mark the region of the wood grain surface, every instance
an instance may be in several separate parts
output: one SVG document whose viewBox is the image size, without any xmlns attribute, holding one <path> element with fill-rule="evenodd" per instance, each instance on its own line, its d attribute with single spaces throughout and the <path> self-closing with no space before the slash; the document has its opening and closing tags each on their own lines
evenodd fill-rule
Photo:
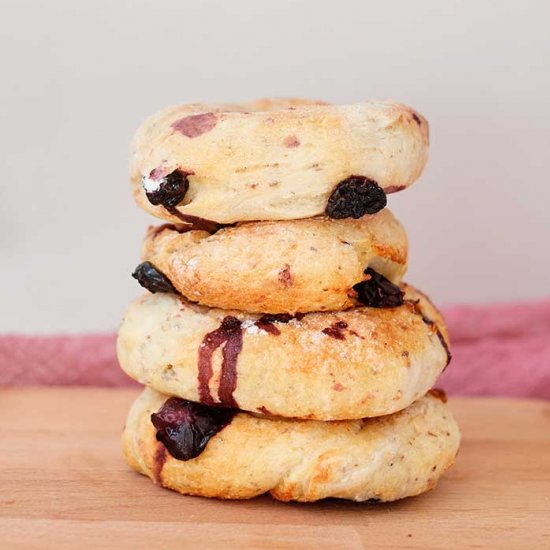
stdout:
<svg viewBox="0 0 550 550">
<path fill-rule="evenodd" d="M 456 464 L 434 491 L 422 496 L 384 505 L 369 505 L 330 500 L 314 504 L 283 504 L 264 496 L 250 501 L 226 502 L 182 496 L 153 485 L 148 479 L 129 470 L 121 457 L 119 438 L 126 412 L 137 391 L 125 389 L 35 388 L 37 389 L 0 389 L 0 548 L 110 549 L 257 548 L 351 548 L 550 548 L 550 403 L 532 400 L 455 398 L 449 401 L 463 432 L 463 443 Z"/>
</svg>

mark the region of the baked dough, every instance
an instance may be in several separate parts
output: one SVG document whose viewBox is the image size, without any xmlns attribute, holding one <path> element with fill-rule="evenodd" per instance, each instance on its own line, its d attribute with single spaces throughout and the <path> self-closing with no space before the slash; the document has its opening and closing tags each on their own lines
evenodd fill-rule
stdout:
<svg viewBox="0 0 550 550">
<path fill-rule="evenodd" d="M 275 222 L 250 222 L 223 229 L 213 234 L 203 231 L 185 231 L 185 225 L 166 225 L 149 229 L 142 251 L 142 260 L 150 262 L 167 277 L 178 291 L 190 300 L 213 307 L 251 312 L 280 313 L 343 310 L 358 304 L 352 286 L 366 279 L 365 268 L 370 267 L 394 283 L 400 282 L 406 270 L 407 252 L 407 238 L 402 226 L 387 208 L 375 214 L 357 219 L 334 220 L 325 217 Z"/>
<path fill-rule="evenodd" d="M 126 460 L 133 469 L 148 476 L 161 486 L 186 494 L 227 499 L 246 499 L 268 492 L 277 500 L 306 502 L 332 497 L 362 501 L 390 501 L 420 494 L 434 487 L 441 476 L 452 465 L 459 446 L 460 434 L 452 415 L 438 394 L 425 396 L 403 411 L 389 416 L 373 419 L 332 422 L 302 421 L 259 417 L 246 413 L 238 413 L 228 425 L 210 439 L 204 450 L 198 457 L 185 461 L 173 458 L 155 436 L 156 432 L 150 418 L 164 403 L 168 397 L 147 388 L 130 409 L 123 436 L 123 449 Z"/>
<path fill-rule="evenodd" d="M 225 406 L 280 416 L 324 420 L 354 419 L 389 414 L 407 407 L 430 388 L 449 361 L 447 332 L 441 316 L 427 298 L 412 287 L 403 284 L 405 304 L 392 308 L 359 307 L 340 312 L 309 313 L 303 316 L 262 316 L 229 310 L 211 309 L 191 303 L 175 294 L 147 294 L 137 299 L 127 311 L 119 331 L 117 348 L 120 365 L 129 376 L 164 393 L 210 405 L 221 403 Z"/>
<path fill-rule="evenodd" d="M 340 183 L 353 176 L 369 178 L 388 194 L 408 187 L 419 177 L 427 160 L 428 150 L 428 123 L 422 116 L 407 106 L 388 102 L 372 102 L 335 106 L 300 100 L 261 100 L 243 105 L 215 105 L 193 104 L 170 107 L 147 119 L 138 130 L 131 145 L 130 173 L 133 193 L 139 205 L 155 216 L 175 222 L 181 221 L 181 216 L 192 216 L 227 224 L 242 221 L 299 219 L 324 214 L 330 197 Z M 164 206 L 151 204 L 142 185 L 150 191 L 158 187 L 163 178 L 175 172 L 184 175 L 187 187 L 175 201 L 176 206 L 167 210 Z"/>
</svg>

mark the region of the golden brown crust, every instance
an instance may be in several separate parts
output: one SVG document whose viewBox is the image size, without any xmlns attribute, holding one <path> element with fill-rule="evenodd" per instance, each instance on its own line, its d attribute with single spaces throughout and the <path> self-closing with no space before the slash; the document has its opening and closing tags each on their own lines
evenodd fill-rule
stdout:
<svg viewBox="0 0 550 550">
<path fill-rule="evenodd" d="M 178 223 L 178 218 L 161 206 L 151 205 L 141 186 L 141 179 L 160 169 L 166 174 L 178 169 L 188 175 L 189 189 L 177 209 L 179 213 L 226 223 L 241 221 L 297 219 L 316 216 L 324 213 L 329 197 L 339 183 L 351 176 L 363 176 L 373 180 L 389 193 L 408 187 L 419 177 L 427 160 L 428 148 L 428 123 L 422 116 L 406 106 L 397 103 L 379 102 L 334 106 L 299 100 L 260 101 L 242 105 L 185 105 L 168 108 L 146 120 L 138 130 L 132 142 L 130 170 L 133 193 L 140 206 L 157 217 Z"/>
<path fill-rule="evenodd" d="M 185 228 L 170 225 L 150 228 L 144 243 L 142 254 L 143 260 L 150 262 L 169 278 L 177 290 L 190 300 L 207 306 L 251 312 L 284 313 L 345 310 L 357 304 L 352 286 L 367 278 L 363 271 L 369 266 L 396 284 L 400 282 L 406 269 L 407 253 L 407 239 L 404 229 L 388 209 L 384 209 L 376 214 L 358 219 L 334 220 L 325 217 L 275 222 L 251 222 L 223 229 L 212 235 L 204 231 L 179 232 Z"/>
<path fill-rule="evenodd" d="M 429 389 L 448 362 L 446 349 L 447 335 L 443 320 L 432 304 L 411 287 L 405 286 L 407 303 L 399 307 L 382 309 L 360 307 L 337 313 L 311 313 L 284 323 L 260 324 L 257 315 L 198 306 L 172 294 L 145 294 L 131 305 L 120 328 L 117 347 L 120 365 L 129 376 L 164 393 L 209 404 L 206 398 L 230 405 L 233 398 L 242 410 L 265 412 L 281 416 L 324 420 L 351 419 L 388 414 L 405 408 Z M 236 325 L 223 328 L 227 319 L 234 319 Z"/>
<path fill-rule="evenodd" d="M 161 407 L 167 397 L 147 388 L 130 409 L 123 436 L 124 456 L 132 468 L 148 476 L 164 487 L 188 494 L 227 499 L 247 499 L 268 492 L 276 499 L 287 501 L 293 500 L 306 502 L 332 497 L 362 501 L 371 499 L 390 501 L 419 494 L 433 488 L 443 473 L 452 465 L 459 446 L 460 433 L 451 413 L 442 401 L 428 394 L 400 413 L 375 419 L 332 422 L 301 421 L 259 417 L 245 413 L 238 413 L 231 423 L 210 440 L 202 454 L 188 462 L 174 459 L 156 439 L 150 415 Z"/>
</svg>

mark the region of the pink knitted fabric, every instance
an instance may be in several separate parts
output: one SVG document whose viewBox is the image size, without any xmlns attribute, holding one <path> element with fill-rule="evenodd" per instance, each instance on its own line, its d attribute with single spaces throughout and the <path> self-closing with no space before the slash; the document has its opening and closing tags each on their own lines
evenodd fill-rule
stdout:
<svg viewBox="0 0 550 550">
<path fill-rule="evenodd" d="M 443 374 L 438 382 L 438 386 L 448 389 L 450 393 L 462 395 L 494 395 L 536 397 L 550 399 L 550 298 L 538 302 L 494 305 L 488 306 L 456 306 L 447 308 L 443 311 L 450 333 L 453 358 L 449 367 Z"/>
<path fill-rule="evenodd" d="M 452 341 L 453 360 L 437 384 L 453 395 L 499 395 L 550 398 L 550 299 L 537 302 L 480 306 L 455 306 L 444 310 Z M 77 336 L 33 336 L 11 335 L 0 336 L 0 385 L 85 385 L 118 386 L 135 384 L 118 369 L 115 353 L 115 336 L 111 334 L 90 334 Z"/>
</svg>

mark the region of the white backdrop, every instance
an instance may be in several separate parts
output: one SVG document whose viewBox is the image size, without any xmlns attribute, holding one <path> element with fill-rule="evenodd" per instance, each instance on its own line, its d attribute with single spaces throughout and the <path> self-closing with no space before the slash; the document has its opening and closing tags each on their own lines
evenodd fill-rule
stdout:
<svg viewBox="0 0 550 550">
<path fill-rule="evenodd" d="M 0 190 L 1 296 L 0 331 L 48 332 L 115 329 L 128 301 L 140 291 L 129 275 L 138 261 L 139 246 L 146 224 L 155 222 L 132 203 L 127 182 L 127 148 L 132 132 L 145 116 L 169 104 L 191 101 L 234 101 L 264 96 L 308 96 L 336 102 L 353 102 L 371 98 L 396 99 L 418 108 L 430 121 L 432 149 L 427 172 L 411 190 L 389 197 L 389 204 L 408 228 L 411 244 L 409 280 L 422 287 L 441 304 L 534 298 L 550 294 L 547 272 L 550 268 L 550 187 L 547 164 L 550 154 L 550 10 L 546 1 L 314 1 L 87 0 L 0 1 L 0 131 L 1 179 Z"/>
</svg>

